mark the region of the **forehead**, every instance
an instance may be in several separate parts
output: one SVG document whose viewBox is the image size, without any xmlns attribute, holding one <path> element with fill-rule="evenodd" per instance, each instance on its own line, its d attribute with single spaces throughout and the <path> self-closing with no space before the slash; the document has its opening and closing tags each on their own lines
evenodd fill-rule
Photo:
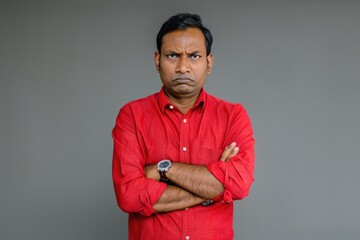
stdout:
<svg viewBox="0 0 360 240">
<path fill-rule="evenodd" d="M 199 51 L 206 51 L 205 40 L 205 38 L 201 30 L 197 28 L 188 28 L 184 30 L 178 30 L 165 34 L 162 40 L 162 44 L 161 48 L 163 52 L 163 50 L 188 49 L 188 48 L 195 49 Z"/>
</svg>

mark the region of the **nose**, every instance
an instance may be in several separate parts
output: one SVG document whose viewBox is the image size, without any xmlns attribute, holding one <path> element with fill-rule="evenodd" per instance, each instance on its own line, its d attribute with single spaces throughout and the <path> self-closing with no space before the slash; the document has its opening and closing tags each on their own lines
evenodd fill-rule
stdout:
<svg viewBox="0 0 360 240">
<path fill-rule="evenodd" d="M 176 72 L 183 73 L 185 73 L 190 71 L 190 66 L 188 60 L 186 56 L 181 56 L 183 57 L 180 57 L 177 63 L 176 70 Z"/>
</svg>

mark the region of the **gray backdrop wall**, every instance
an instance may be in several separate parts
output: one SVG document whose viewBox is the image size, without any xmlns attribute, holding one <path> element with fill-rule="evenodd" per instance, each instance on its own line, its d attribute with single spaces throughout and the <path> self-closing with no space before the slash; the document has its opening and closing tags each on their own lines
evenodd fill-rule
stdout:
<svg viewBox="0 0 360 240">
<path fill-rule="evenodd" d="M 152 61 L 156 34 L 162 22 L 172 14 L 185 11 L 199 13 L 214 35 L 215 68 L 206 85 L 207 91 L 229 101 L 240 102 L 247 108 L 253 122 L 257 144 L 256 179 L 249 198 L 236 203 L 235 222 L 236 239 L 250 240 L 254 239 L 291 240 L 312 239 L 316 240 L 359 239 L 360 233 L 360 125 L 360 2 L 343 0 L 285 1 L 119 1 L 38 1 L 0 0 L 0 7 L 0 187 L 0 240 L 71 239 L 127 239 L 127 215 L 118 209 L 112 189 L 111 169 L 112 147 L 111 131 L 119 108 L 128 101 L 148 95 L 160 89 L 160 83 Z"/>
</svg>

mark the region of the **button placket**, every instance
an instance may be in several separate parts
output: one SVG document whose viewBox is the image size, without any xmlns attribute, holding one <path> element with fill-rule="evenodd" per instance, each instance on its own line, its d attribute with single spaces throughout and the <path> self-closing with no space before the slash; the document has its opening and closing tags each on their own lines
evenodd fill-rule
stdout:
<svg viewBox="0 0 360 240">
<path fill-rule="evenodd" d="M 180 137 L 179 142 L 180 146 L 179 147 L 180 155 L 180 159 L 183 163 L 187 163 L 191 162 L 189 160 L 189 129 L 190 131 L 189 120 L 190 112 L 186 114 L 181 116 L 181 117 L 179 120 L 179 127 Z"/>
</svg>

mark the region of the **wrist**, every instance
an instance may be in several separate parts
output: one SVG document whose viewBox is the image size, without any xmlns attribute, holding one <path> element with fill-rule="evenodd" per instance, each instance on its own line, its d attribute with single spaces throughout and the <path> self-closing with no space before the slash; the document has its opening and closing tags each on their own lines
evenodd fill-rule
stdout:
<svg viewBox="0 0 360 240">
<path fill-rule="evenodd" d="M 170 182 L 166 174 L 170 170 L 172 166 L 172 162 L 170 160 L 164 159 L 165 160 L 160 160 L 157 164 L 157 170 L 159 174 L 159 181 L 167 183 Z"/>
<path fill-rule="evenodd" d="M 151 164 L 153 165 L 146 166 L 144 170 L 145 170 L 145 175 L 146 177 L 154 180 L 159 181 L 159 174 L 157 170 L 157 165 L 155 164 Z"/>
</svg>

